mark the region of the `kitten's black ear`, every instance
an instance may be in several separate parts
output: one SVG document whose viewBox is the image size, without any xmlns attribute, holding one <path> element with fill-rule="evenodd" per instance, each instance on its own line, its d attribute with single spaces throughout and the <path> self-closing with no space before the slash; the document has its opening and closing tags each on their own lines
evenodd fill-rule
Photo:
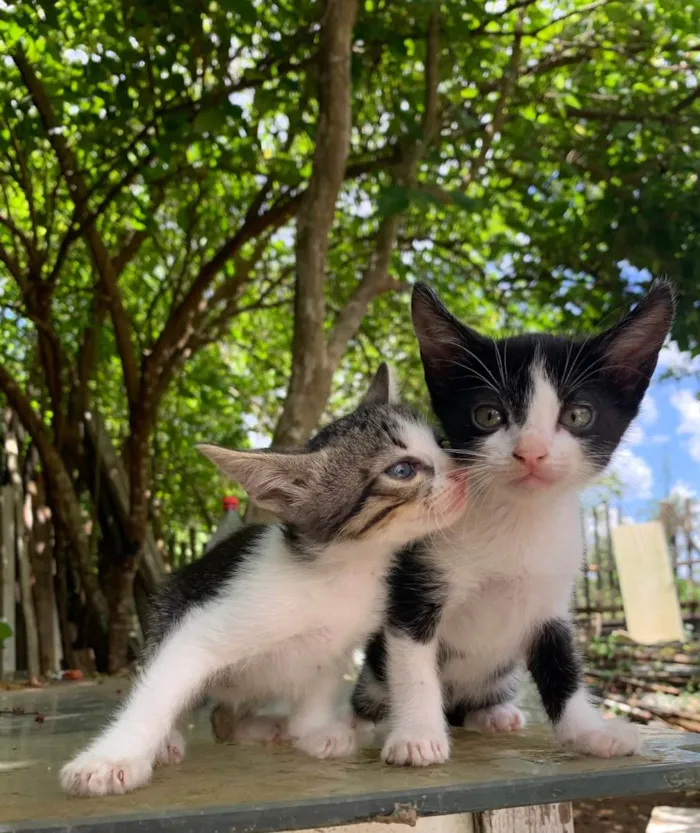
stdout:
<svg viewBox="0 0 700 833">
<path fill-rule="evenodd" d="M 260 506 L 269 510 L 284 521 L 294 520 L 308 496 L 309 487 L 313 485 L 319 470 L 320 452 L 303 452 L 239 451 L 208 444 L 200 444 L 195 447 L 220 468 L 223 473 L 233 480 L 241 484 L 253 501 Z"/>
<path fill-rule="evenodd" d="M 610 371 L 625 390 L 644 393 L 656 367 L 659 352 L 671 328 L 675 310 L 675 292 L 671 283 L 664 280 L 656 280 L 635 308 L 631 311 L 617 324 L 598 337 L 605 361 Z"/>
<path fill-rule="evenodd" d="M 394 375 L 389 365 L 383 362 L 380 365 L 372 380 L 371 384 L 361 401 L 359 405 L 373 405 L 394 404 L 399 402 L 398 387 Z"/>
<path fill-rule="evenodd" d="M 411 306 L 413 325 L 419 343 L 421 355 L 424 365 L 438 368 L 442 364 L 451 364 L 459 353 L 463 353 L 465 344 L 476 341 L 482 341 L 482 337 L 475 331 L 465 325 L 449 312 L 433 290 L 423 283 L 417 283 L 413 289 Z"/>
</svg>

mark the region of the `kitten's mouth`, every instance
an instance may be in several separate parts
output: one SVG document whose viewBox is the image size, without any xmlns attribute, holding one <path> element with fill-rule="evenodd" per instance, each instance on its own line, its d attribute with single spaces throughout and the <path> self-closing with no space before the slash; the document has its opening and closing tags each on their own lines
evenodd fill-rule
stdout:
<svg viewBox="0 0 700 833">
<path fill-rule="evenodd" d="M 529 472 L 515 480 L 515 483 L 519 486 L 532 489 L 535 488 L 540 488 L 551 485 L 554 481 L 552 478 L 542 473 Z"/>
</svg>

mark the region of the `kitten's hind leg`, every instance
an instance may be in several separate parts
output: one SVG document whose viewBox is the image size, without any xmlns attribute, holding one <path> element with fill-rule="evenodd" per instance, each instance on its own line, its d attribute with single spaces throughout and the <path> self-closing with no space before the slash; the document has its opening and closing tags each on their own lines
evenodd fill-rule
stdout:
<svg viewBox="0 0 700 833">
<path fill-rule="evenodd" d="M 237 743 L 272 743 L 284 741 L 287 737 L 287 723 L 286 718 L 266 715 L 257 715 L 250 713 L 237 713 L 229 703 L 218 703 L 212 711 L 210 719 L 215 740 L 220 743 L 230 742 Z"/>
<path fill-rule="evenodd" d="M 210 691 L 217 702 L 210 715 L 210 720 L 214 737 L 218 743 L 272 743 L 281 742 L 287 739 L 287 720 L 285 716 L 258 715 L 248 706 L 244 705 L 237 694 L 235 683 L 230 685 L 222 684 L 217 685 Z"/>
<path fill-rule="evenodd" d="M 312 756 L 320 759 L 342 757 L 353 753 L 357 745 L 357 738 L 351 714 L 340 715 L 337 703 L 338 696 L 342 685 L 342 671 L 336 664 L 322 669 L 314 680 L 310 681 L 305 697 L 300 699 L 289 720 L 289 735 L 294 746 Z"/>
<path fill-rule="evenodd" d="M 472 729 L 482 732 L 491 733 L 500 733 L 517 732 L 524 728 L 526 722 L 525 715 L 512 701 L 489 706 L 468 713 L 464 723 L 465 728 Z"/>
<path fill-rule="evenodd" d="M 570 623 L 560 619 L 554 619 L 542 624 L 531 645 L 528 660 L 528 666 L 539 691 L 544 708 L 553 725 L 556 737 L 562 742 L 580 753 L 605 758 L 632 755 L 639 751 L 640 739 L 636 728 L 631 724 L 618 719 L 605 720 L 588 700 L 582 680 L 581 668 Z"/>
</svg>

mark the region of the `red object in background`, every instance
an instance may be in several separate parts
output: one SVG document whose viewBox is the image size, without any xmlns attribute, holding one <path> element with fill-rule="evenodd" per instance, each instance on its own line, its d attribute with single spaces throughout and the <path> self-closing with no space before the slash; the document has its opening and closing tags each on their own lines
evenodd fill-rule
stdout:
<svg viewBox="0 0 700 833">
<path fill-rule="evenodd" d="M 79 669 L 70 669 L 63 672 L 62 679 L 67 680 L 79 680 L 83 679 L 83 672 Z"/>
<path fill-rule="evenodd" d="M 242 527 L 243 523 L 238 511 L 239 509 L 239 498 L 229 495 L 222 498 L 223 515 L 214 533 L 205 547 L 205 553 L 211 550 L 214 546 L 232 535 Z"/>
</svg>

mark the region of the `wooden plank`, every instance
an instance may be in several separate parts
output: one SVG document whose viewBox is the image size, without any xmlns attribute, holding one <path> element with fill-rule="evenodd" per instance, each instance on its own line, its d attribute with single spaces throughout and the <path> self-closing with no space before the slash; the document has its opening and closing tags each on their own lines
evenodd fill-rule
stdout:
<svg viewBox="0 0 700 833">
<path fill-rule="evenodd" d="M 685 808 L 666 806 L 658 806 L 653 809 L 650 820 L 646 828 L 646 833 L 700 833 L 700 808 Z"/>
<path fill-rule="evenodd" d="M 620 525 L 611 531 L 619 576 L 628 632 L 634 640 L 643 644 L 653 644 L 669 641 L 682 641 L 684 637 L 683 622 L 663 526 L 659 521 L 653 521 L 648 523 Z"/>
<path fill-rule="evenodd" d="M 574 833 L 572 805 L 568 802 L 525 807 L 512 808 L 501 810 L 488 811 L 474 815 L 474 833 Z"/>
<path fill-rule="evenodd" d="M 390 823 L 556 802 L 700 787 L 700 738 L 685 733 L 644 729 L 644 756 L 607 760 L 582 757 L 560 747 L 552 737 L 551 727 L 533 721 L 521 734 L 484 736 L 462 730 L 454 733 L 453 758 L 447 765 L 424 770 L 386 767 L 379 759 L 379 738 L 346 760 L 316 761 L 292 749 L 274 746 L 217 744 L 212 741 L 207 709 L 197 712 L 185 727 L 187 752 L 183 765 L 158 768 L 149 786 L 126 795 L 95 799 L 74 799 L 60 793 L 57 775 L 61 764 L 95 735 L 127 691 L 123 680 L 107 680 L 98 685 L 53 686 L 39 692 L 0 693 L 0 708 L 18 706 L 47 715 L 43 723 L 36 724 L 33 716 L 0 718 L 0 745 L 4 772 L 0 772 L 0 833 L 60 833 L 155 833 L 242 831 L 264 833 L 382 821 Z"/>
<path fill-rule="evenodd" d="M 407 833 L 407 826 L 417 833 L 476 833 L 472 814 L 459 814 L 448 816 L 441 816 L 426 818 L 415 818 L 413 814 L 409 814 L 400 821 L 392 821 L 392 816 L 390 815 L 380 822 L 361 822 L 350 825 L 310 828 L 304 831 L 298 831 L 298 833 Z M 400 818 L 400 807 L 397 814 Z M 291 833 L 289 830 L 282 833 Z"/>
</svg>

